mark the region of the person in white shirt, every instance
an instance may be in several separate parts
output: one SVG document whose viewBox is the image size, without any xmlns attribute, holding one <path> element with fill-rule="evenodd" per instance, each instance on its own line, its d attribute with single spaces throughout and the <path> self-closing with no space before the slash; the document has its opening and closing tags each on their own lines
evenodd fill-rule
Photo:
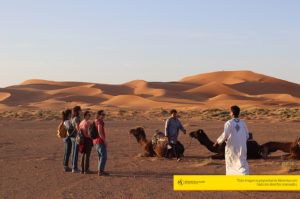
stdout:
<svg viewBox="0 0 300 199">
<path fill-rule="evenodd" d="M 221 144 L 225 141 L 226 142 L 225 153 L 226 175 L 249 175 L 249 168 L 247 160 L 247 141 L 249 137 L 249 132 L 245 122 L 239 119 L 240 109 L 238 106 L 231 106 L 231 115 L 232 119 L 226 122 L 224 127 L 224 131 L 213 146 L 217 146 Z"/>
<path fill-rule="evenodd" d="M 64 156 L 64 162 L 63 160 L 64 170 L 65 172 L 69 172 L 73 170 L 68 166 L 70 157 L 71 156 L 72 146 L 71 140 L 69 135 L 74 131 L 74 129 L 71 122 L 71 117 L 72 111 L 69 109 L 68 109 L 62 112 L 62 121 L 64 126 L 67 131 L 67 135 L 63 140 L 65 149 Z"/>
</svg>

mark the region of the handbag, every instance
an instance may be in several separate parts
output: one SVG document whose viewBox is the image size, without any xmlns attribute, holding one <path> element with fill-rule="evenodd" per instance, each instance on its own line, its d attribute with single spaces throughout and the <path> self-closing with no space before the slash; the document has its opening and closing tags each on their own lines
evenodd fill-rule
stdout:
<svg viewBox="0 0 300 199">
<path fill-rule="evenodd" d="M 82 133 L 83 132 L 79 132 L 76 137 L 75 139 L 77 144 L 80 145 L 84 144 L 84 137 Z"/>
</svg>

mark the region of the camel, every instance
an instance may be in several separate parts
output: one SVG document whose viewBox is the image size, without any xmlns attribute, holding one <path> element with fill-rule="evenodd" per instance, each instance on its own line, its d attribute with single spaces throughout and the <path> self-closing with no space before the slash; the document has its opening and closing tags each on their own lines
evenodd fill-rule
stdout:
<svg viewBox="0 0 300 199">
<path fill-rule="evenodd" d="M 136 139 L 138 143 L 142 146 L 144 153 L 143 155 L 142 153 L 142 157 L 156 157 L 154 156 L 161 157 L 165 157 L 166 153 L 168 149 L 168 141 L 167 137 L 164 136 L 164 134 L 158 131 L 155 133 L 151 141 L 147 140 L 146 135 L 144 128 L 140 127 L 136 127 L 138 128 L 130 129 L 129 134 L 133 135 Z M 184 151 L 184 147 L 178 140 L 177 146 L 177 150 L 178 150 L 180 155 L 183 156 Z M 175 157 L 175 154 L 171 153 L 170 152 L 169 157 L 170 158 Z"/>
<path fill-rule="evenodd" d="M 210 151 L 217 154 L 211 156 L 212 159 L 224 159 L 225 155 L 225 148 L 226 144 L 225 142 L 220 145 L 216 146 L 214 146 L 214 142 L 211 141 L 206 134 L 203 129 L 198 129 L 200 130 L 194 131 L 189 134 L 191 138 L 195 138 L 196 139 Z M 256 141 L 252 140 L 252 135 L 251 133 L 250 138 L 247 142 L 247 158 L 250 159 L 260 159 L 261 157 L 260 150 L 260 146 Z"/>
<path fill-rule="evenodd" d="M 300 138 L 298 138 L 293 142 L 275 142 L 273 141 L 265 143 L 262 145 L 261 146 L 261 153 L 263 158 L 266 159 L 270 153 L 277 152 L 275 151 L 279 150 L 288 154 L 287 158 L 290 159 L 300 159 Z"/>
</svg>

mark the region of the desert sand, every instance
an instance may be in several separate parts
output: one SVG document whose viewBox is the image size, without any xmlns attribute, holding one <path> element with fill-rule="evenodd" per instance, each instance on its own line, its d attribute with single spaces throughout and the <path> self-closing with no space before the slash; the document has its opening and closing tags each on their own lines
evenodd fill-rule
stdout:
<svg viewBox="0 0 300 199">
<path fill-rule="evenodd" d="M 248 71 L 222 71 L 186 77 L 179 81 L 169 82 L 148 82 L 141 80 L 137 80 L 118 85 L 76 82 L 58 82 L 42 80 L 28 80 L 20 84 L 0 89 L 0 104 L 11 107 L 34 108 L 46 108 L 57 109 L 64 108 L 75 103 L 80 104 L 86 107 L 115 107 L 140 109 L 167 108 L 174 107 L 209 108 L 227 108 L 233 103 L 238 104 L 244 107 L 268 107 L 276 105 L 279 106 L 300 106 L 300 85 L 298 84 Z"/>
<path fill-rule="evenodd" d="M 188 132 L 201 128 L 206 132 L 211 139 L 215 140 L 222 131 L 224 121 L 229 118 L 228 106 L 235 104 L 240 105 L 242 109 L 242 118 L 247 120 L 248 126 L 256 141 L 260 144 L 270 141 L 294 141 L 300 134 L 300 85 L 298 84 L 248 71 L 222 71 L 186 77 L 175 82 L 147 82 L 143 80 L 135 80 L 124 84 L 116 85 L 82 82 L 59 82 L 43 80 L 28 80 L 20 84 L 0 89 L 0 125 L 1 131 L 0 148 L 1 152 L 0 159 L 1 183 L 0 198 L 159 198 L 273 198 L 299 198 L 299 192 L 182 192 L 173 192 L 172 176 L 176 174 L 225 174 L 225 165 L 224 160 L 214 160 L 210 159 L 211 152 L 199 144 L 197 140 L 192 140 L 186 135 L 180 134 L 179 138 L 186 147 L 185 156 L 181 162 L 157 158 L 150 158 L 140 157 L 141 149 L 134 138 L 128 135 L 129 130 L 137 126 L 145 127 L 148 139 L 152 137 L 156 129 L 163 130 L 165 120 L 168 116 L 169 109 L 174 107 L 179 110 L 179 114 Z M 106 169 L 112 174 L 108 177 L 100 177 L 96 175 L 97 161 L 96 153 L 94 147 L 91 156 L 91 169 L 94 173 L 86 175 L 80 174 L 64 173 L 62 164 L 64 148 L 62 140 L 56 137 L 56 130 L 60 120 L 60 111 L 65 108 L 71 108 L 76 105 L 80 105 L 84 110 L 88 109 L 94 112 L 100 108 L 107 110 L 107 133 L 109 157 Z M 249 160 L 251 174 L 294 174 L 300 175 L 300 161 L 283 160 L 284 152 L 275 152 L 266 160 Z"/>
<path fill-rule="evenodd" d="M 60 121 L 18 121 L 12 120 L 7 122 L 2 120 L 0 124 L 1 129 L 0 154 L 1 185 L 0 198 L 103 198 L 229 198 L 293 198 L 299 198 L 299 193 L 295 192 L 179 192 L 173 192 L 172 174 L 225 174 L 225 160 L 212 160 L 208 157 L 213 154 L 195 140 L 191 141 L 187 135 L 180 134 L 179 138 L 186 147 L 185 156 L 181 162 L 156 158 L 145 158 L 138 156 L 142 151 L 134 139 L 128 135 L 129 129 L 139 125 L 145 125 L 147 136 L 151 137 L 155 129 L 163 129 L 163 121 L 147 121 L 143 120 L 125 121 L 107 121 L 107 129 L 109 158 L 107 164 L 107 170 L 113 175 L 108 177 L 97 177 L 97 157 L 94 147 L 91 156 L 91 169 L 93 173 L 88 175 L 68 173 L 64 173 L 62 164 L 64 147 L 62 140 L 56 137 L 55 129 Z M 293 122 L 277 123 L 271 124 L 275 127 L 271 129 L 263 122 L 249 121 L 248 125 L 255 139 L 261 144 L 271 139 L 275 141 L 290 141 L 299 135 L 300 124 Z M 287 161 L 280 158 L 284 153 L 276 152 L 267 160 L 249 160 L 251 174 L 300 174 L 300 161 Z M 202 127 L 213 141 L 222 131 L 223 122 L 191 121 L 182 120 L 189 132 Z"/>
</svg>

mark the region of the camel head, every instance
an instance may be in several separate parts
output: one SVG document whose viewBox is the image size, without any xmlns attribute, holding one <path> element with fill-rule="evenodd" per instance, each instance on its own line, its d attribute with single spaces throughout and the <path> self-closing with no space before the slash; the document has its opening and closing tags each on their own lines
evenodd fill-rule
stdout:
<svg viewBox="0 0 300 199">
<path fill-rule="evenodd" d="M 215 148 L 214 143 L 214 142 L 211 141 L 204 131 L 205 130 L 200 129 L 196 131 L 194 131 L 189 134 L 191 138 L 195 138 L 196 139 L 200 142 L 200 144 L 205 146 L 208 150 L 214 153 L 220 153 L 222 150 L 223 145 L 221 146 L 216 146 Z"/>
<path fill-rule="evenodd" d="M 204 145 L 205 145 L 205 142 L 206 144 L 208 139 L 209 141 L 209 139 L 205 133 L 203 129 L 200 129 L 192 132 L 190 132 L 189 136 L 192 138 L 194 138 L 198 140 L 199 140 L 200 143 Z"/>
<path fill-rule="evenodd" d="M 198 134 L 200 134 L 204 131 L 202 129 L 198 129 L 200 130 L 193 131 L 189 133 L 190 138 L 192 138 L 199 139 L 197 138 L 201 136 Z"/>
<path fill-rule="evenodd" d="M 134 128 L 129 131 L 129 134 L 133 135 L 137 140 L 138 142 L 144 140 L 146 140 L 146 136 L 145 131 L 143 127 L 136 127 L 138 128 Z"/>
</svg>

